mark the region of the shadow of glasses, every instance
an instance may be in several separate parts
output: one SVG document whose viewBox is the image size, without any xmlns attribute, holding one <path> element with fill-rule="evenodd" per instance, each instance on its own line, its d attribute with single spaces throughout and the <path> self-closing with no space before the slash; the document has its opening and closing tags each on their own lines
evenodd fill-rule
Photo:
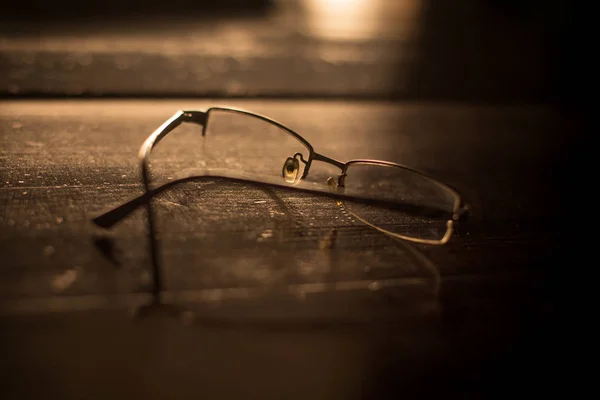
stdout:
<svg viewBox="0 0 600 400">
<path fill-rule="evenodd" d="M 277 287 L 234 287 L 192 290 L 167 290 L 157 222 L 158 215 L 156 197 L 163 193 L 172 192 L 182 185 L 192 182 L 203 182 L 202 191 L 218 190 L 232 183 L 241 183 L 246 187 L 256 188 L 281 209 L 286 218 L 278 225 L 274 236 L 280 245 L 287 240 L 293 242 L 296 237 L 310 235 L 308 226 L 294 217 L 289 205 L 272 185 L 237 178 L 208 176 L 187 176 L 155 188 L 94 219 L 94 223 L 103 228 L 110 228 L 139 208 L 146 209 L 147 233 L 152 274 L 151 287 L 151 301 L 135 310 L 136 316 L 165 315 L 175 316 L 187 323 L 200 320 L 189 305 L 212 303 L 225 300 L 243 301 L 247 299 L 285 298 L 302 303 L 309 297 L 317 297 L 323 294 L 364 292 L 380 294 L 393 302 L 395 296 L 388 293 L 404 289 L 408 292 L 411 287 L 428 287 L 427 302 L 419 301 L 422 307 L 419 312 L 428 314 L 439 312 L 440 306 L 439 299 L 441 279 L 438 267 L 416 247 L 403 241 L 371 231 L 387 242 L 384 247 L 403 256 L 418 269 L 428 277 L 403 277 L 371 279 L 342 279 L 340 254 L 349 250 L 348 246 L 340 250 L 338 243 L 345 233 L 344 227 L 335 226 L 325 229 L 313 236 L 316 249 L 310 251 L 310 262 L 319 265 L 328 272 L 321 282 L 282 284 Z M 202 313 L 201 321 L 203 325 L 210 324 L 223 326 L 249 323 L 246 318 L 227 319 L 220 316 Z M 109 259 L 113 258 L 111 253 L 117 246 L 107 236 L 96 240 L 97 248 Z M 346 317 L 328 319 L 331 324 L 338 326 L 356 322 L 364 323 L 366 318 Z M 331 203 L 342 215 L 344 211 L 337 195 L 328 195 L 318 192 L 314 193 L 337 200 Z M 263 326 L 289 325 L 290 320 L 272 319 Z M 303 320 L 312 326 L 324 324 L 324 319 L 317 320 L 309 318 Z M 293 192 L 298 190 L 283 186 L 282 191 Z M 281 273 L 287 273 L 286 269 L 293 263 L 285 263 Z M 359 223 L 361 228 L 370 231 L 368 227 Z M 372 322 L 373 318 L 367 316 L 366 321 Z M 299 321 L 294 320 L 292 325 L 297 326 Z"/>
</svg>

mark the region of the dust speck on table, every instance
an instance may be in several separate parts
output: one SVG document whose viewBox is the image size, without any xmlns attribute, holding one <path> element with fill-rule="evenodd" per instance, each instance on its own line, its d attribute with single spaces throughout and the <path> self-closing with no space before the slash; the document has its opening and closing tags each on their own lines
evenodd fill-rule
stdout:
<svg viewBox="0 0 600 400">
<path fill-rule="evenodd" d="M 80 273 L 80 267 L 75 267 L 65 271 L 61 274 L 56 275 L 52 280 L 52 285 L 55 291 L 61 292 L 65 290 L 71 286 L 75 282 L 77 278 Z"/>
</svg>

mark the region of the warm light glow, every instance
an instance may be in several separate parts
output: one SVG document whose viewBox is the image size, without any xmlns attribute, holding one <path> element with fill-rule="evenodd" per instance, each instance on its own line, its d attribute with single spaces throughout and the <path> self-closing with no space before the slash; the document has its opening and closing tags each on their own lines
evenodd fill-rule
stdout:
<svg viewBox="0 0 600 400">
<path fill-rule="evenodd" d="M 309 0 L 310 2 L 314 4 L 321 5 L 325 8 L 333 8 L 341 6 L 349 6 L 351 7 L 356 5 L 356 3 L 363 3 L 363 5 L 369 1 L 367 0 Z"/>
<path fill-rule="evenodd" d="M 306 29 L 308 34 L 332 40 L 367 40 L 377 38 L 403 38 L 414 33 L 415 22 L 418 17 L 417 13 L 421 4 L 421 0 L 305 0 L 303 4 L 306 12 Z"/>
</svg>

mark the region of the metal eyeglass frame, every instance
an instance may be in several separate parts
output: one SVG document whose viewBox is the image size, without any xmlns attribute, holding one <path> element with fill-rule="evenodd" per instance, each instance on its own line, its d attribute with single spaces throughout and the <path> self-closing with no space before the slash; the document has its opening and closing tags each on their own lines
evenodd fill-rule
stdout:
<svg viewBox="0 0 600 400">
<path fill-rule="evenodd" d="M 343 189 L 347 171 L 350 166 L 359 164 L 376 165 L 401 168 L 424 177 L 452 194 L 454 198 L 454 203 L 450 218 L 447 222 L 447 229 L 442 238 L 438 240 L 424 239 L 407 236 L 391 232 L 372 224 L 354 213 L 350 212 L 355 218 L 381 232 L 396 238 L 418 243 L 440 245 L 447 243 L 453 233 L 455 221 L 465 218 L 468 212 L 468 207 L 463 204 L 457 190 L 422 172 L 406 166 L 388 161 L 364 159 L 358 159 L 342 162 L 316 152 L 311 144 L 299 134 L 277 121 L 262 115 L 236 108 L 222 107 L 211 107 L 203 111 L 178 111 L 150 135 L 143 143 L 138 153 L 144 187 L 147 192 L 151 190 L 150 185 L 150 155 L 154 147 L 172 131 L 183 123 L 193 123 L 202 126 L 202 136 L 206 136 L 206 130 L 209 120 L 209 113 L 215 110 L 241 114 L 256 118 L 273 125 L 293 136 L 307 148 L 309 152 L 308 160 L 299 159 L 305 164 L 301 179 L 306 179 L 313 161 L 321 161 L 339 168 L 341 171 L 336 180 L 330 177 L 327 182 L 333 190 Z M 344 204 L 339 200 L 340 205 Z"/>
</svg>

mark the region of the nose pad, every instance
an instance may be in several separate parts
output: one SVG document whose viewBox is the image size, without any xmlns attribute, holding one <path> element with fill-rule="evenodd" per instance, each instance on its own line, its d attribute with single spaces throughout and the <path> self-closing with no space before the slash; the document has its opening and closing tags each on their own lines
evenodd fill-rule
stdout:
<svg viewBox="0 0 600 400">
<path fill-rule="evenodd" d="M 327 180 L 328 186 L 332 189 L 334 189 L 338 186 L 334 178 L 333 177 L 329 177 Z"/>
<path fill-rule="evenodd" d="M 344 193 L 344 187 L 340 185 L 336 179 L 330 176 L 327 180 L 328 187 L 331 192 L 334 193 Z"/>
<path fill-rule="evenodd" d="M 299 161 L 294 157 L 288 157 L 284 163 L 282 170 L 282 176 L 287 183 L 294 183 L 298 180 L 299 176 Z"/>
<path fill-rule="evenodd" d="M 333 177 L 329 177 L 327 180 L 328 186 L 331 192 L 335 192 L 334 193 L 338 191 L 340 187 L 336 181 Z M 340 200 L 336 200 L 336 204 L 339 206 L 343 207 L 343 202 Z"/>
</svg>

